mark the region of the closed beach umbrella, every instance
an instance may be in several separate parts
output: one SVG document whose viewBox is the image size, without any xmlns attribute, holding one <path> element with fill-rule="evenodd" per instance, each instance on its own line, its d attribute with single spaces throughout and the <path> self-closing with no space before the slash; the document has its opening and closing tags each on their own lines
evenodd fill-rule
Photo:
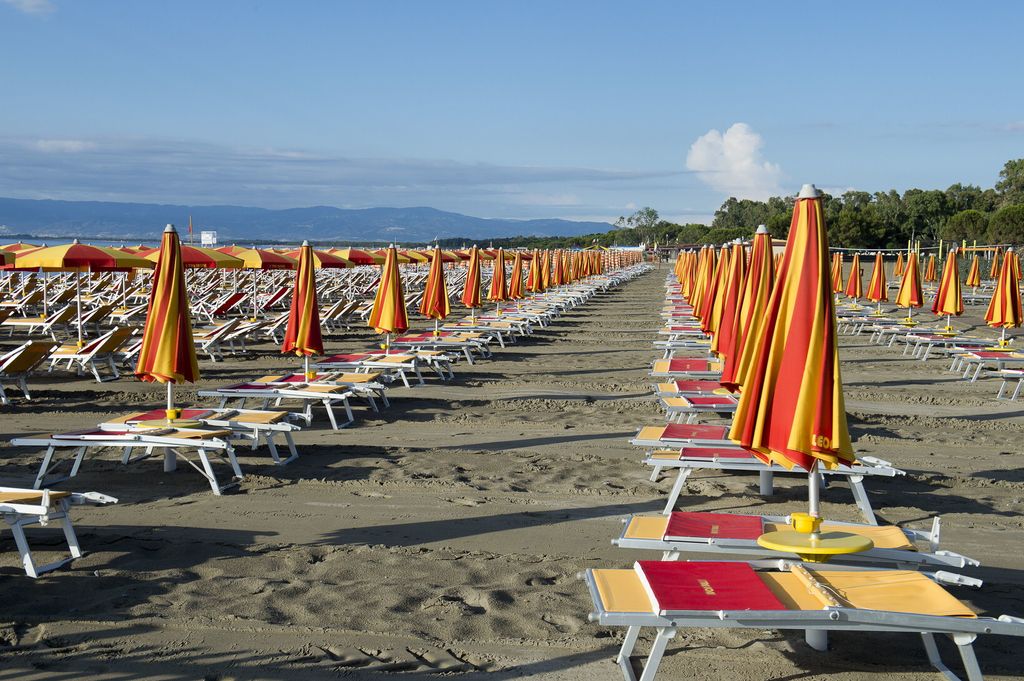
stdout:
<svg viewBox="0 0 1024 681">
<path fill-rule="evenodd" d="M 721 317 L 718 324 L 717 332 L 712 338 L 711 349 L 722 358 L 735 351 L 735 344 L 738 334 L 739 312 L 746 273 L 746 258 L 743 243 L 735 243 L 732 247 L 729 263 L 729 270 L 724 291 L 722 295 L 723 300 Z"/>
<path fill-rule="evenodd" d="M 742 385 L 745 372 L 752 362 L 757 344 L 751 341 L 766 310 L 772 292 L 775 276 L 771 238 L 764 225 L 758 227 L 752 243 L 750 260 L 744 284 L 736 339 L 733 341 L 735 352 L 727 352 L 720 382 L 726 388 L 734 392 Z"/>
<path fill-rule="evenodd" d="M 172 225 L 167 225 L 163 234 L 159 258 L 156 265 L 135 375 L 142 381 L 165 383 L 167 387 L 166 419 L 170 422 L 177 418 L 173 400 L 173 385 L 185 382 L 195 383 L 200 377 L 193 337 L 180 243 L 177 232 Z"/>
<path fill-rule="evenodd" d="M 766 460 L 774 461 L 788 468 L 799 466 L 809 472 L 810 516 L 820 518 L 817 466 L 834 467 L 854 460 L 847 423 L 842 388 L 834 306 L 829 271 L 827 231 L 819 192 L 811 185 L 804 185 L 797 198 L 777 283 L 752 343 L 757 343 L 757 352 L 745 380 L 729 436 L 732 440 Z"/>
<path fill-rule="evenodd" d="M 538 293 L 543 291 L 541 268 L 541 258 L 538 251 L 534 250 L 533 255 L 528 270 L 526 285 L 527 292 L 532 293 Z"/>
<path fill-rule="evenodd" d="M 517 301 L 523 298 L 523 253 L 517 251 L 514 259 L 508 286 L 508 299 Z"/>
<path fill-rule="evenodd" d="M 978 255 L 974 254 L 971 265 L 964 283 L 967 286 L 974 288 L 978 287 L 980 284 L 980 260 Z"/>
<path fill-rule="evenodd" d="M 905 262 L 904 257 L 902 251 L 898 253 L 896 262 L 894 268 L 894 277 L 898 277 L 903 275 L 905 271 Z"/>
<path fill-rule="evenodd" d="M 704 305 L 706 300 L 706 291 L 711 287 L 715 274 L 716 259 L 715 254 L 715 248 L 708 245 L 705 249 L 704 257 L 702 266 L 698 269 L 694 291 L 694 299 L 691 303 L 693 308 L 693 313 L 696 318 L 702 318 Z"/>
<path fill-rule="evenodd" d="M 492 269 L 492 275 L 487 297 L 491 301 L 499 304 L 498 307 L 500 310 L 500 302 L 507 300 L 508 297 L 504 264 L 505 258 L 503 248 L 498 248 Z"/>
<path fill-rule="evenodd" d="M 713 334 L 717 331 L 716 318 L 720 319 L 720 291 L 724 290 L 724 282 L 727 276 L 730 252 L 728 248 L 723 246 L 719 254 L 715 269 L 704 293 L 704 299 L 702 304 L 700 317 L 702 330 L 706 333 Z"/>
<path fill-rule="evenodd" d="M 304 369 L 307 380 L 312 380 L 316 373 L 310 373 L 309 360 L 310 355 L 322 355 L 324 351 L 322 338 L 316 284 L 314 251 L 305 241 L 298 252 L 298 266 L 296 270 L 287 327 L 281 350 L 283 354 L 293 354 L 304 357 Z"/>
<path fill-rule="evenodd" d="M 419 307 L 419 312 L 428 318 L 435 319 L 435 335 L 439 333 L 438 324 L 439 320 L 445 319 L 450 313 L 450 303 L 445 280 L 443 264 L 444 260 L 442 250 L 438 247 L 433 250 L 430 269 L 422 298 Z"/>
<path fill-rule="evenodd" d="M 398 268 L 398 252 L 392 244 L 386 251 L 385 260 L 371 313 L 368 322 L 368 326 L 373 327 L 378 334 L 382 333 L 387 334 L 384 347 L 386 354 L 389 350 L 391 333 L 403 333 L 409 328 L 408 323 L 406 305 L 400 276 Z"/>
<path fill-rule="evenodd" d="M 546 249 L 545 248 L 540 269 L 540 291 L 546 291 L 551 285 L 551 278 L 550 274 L 551 270 L 550 264 L 551 256 L 550 250 Z"/>
<path fill-rule="evenodd" d="M 1000 265 L 1002 261 L 1002 250 L 1000 247 L 996 247 L 994 256 L 992 257 L 989 274 L 989 279 L 996 280 L 999 275 L 1000 269 Z"/>
<path fill-rule="evenodd" d="M 995 289 L 986 312 L 985 318 L 989 326 L 995 328 L 1002 328 L 999 346 L 1004 348 L 1008 345 L 1004 330 L 1021 326 L 1023 320 L 1020 289 L 1015 269 L 1014 253 L 1012 248 L 1006 251 L 1003 259 Z"/>
<path fill-rule="evenodd" d="M 867 293 L 868 300 L 878 303 L 874 315 L 881 315 L 881 302 L 888 302 L 887 289 L 887 283 L 882 252 L 876 252 L 873 270 Z"/>
<path fill-rule="evenodd" d="M 937 280 L 936 261 L 936 256 L 932 253 L 928 258 L 925 269 L 924 280 L 927 283 L 932 283 Z"/>
<path fill-rule="evenodd" d="M 956 249 L 950 249 L 947 254 L 946 260 L 936 296 L 931 309 L 935 315 L 946 315 L 946 330 L 951 332 L 952 328 L 950 318 L 953 314 L 958 316 L 963 313 L 964 307 L 958 273 L 957 253 Z"/>
<path fill-rule="evenodd" d="M 834 293 L 841 293 L 843 290 L 843 252 L 836 252 L 833 257 L 833 265 L 831 273 L 832 282 L 831 286 Z"/>
<path fill-rule="evenodd" d="M 905 323 L 912 323 L 912 309 L 921 307 L 924 301 L 921 284 L 920 272 L 918 262 L 918 254 L 912 251 L 909 255 L 895 302 L 898 307 L 906 307 L 908 312 Z"/>
<path fill-rule="evenodd" d="M 550 282 L 552 287 L 558 287 L 564 284 L 565 282 L 562 277 L 561 256 L 561 250 L 555 250 L 552 255 L 551 270 L 551 277 Z"/>
<path fill-rule="evenodd" d="M 479 252 L 478 247 L 474 246 L 470 250 L 470 258 L 462 295 L 460 299 L 465 306 L 471 309 L 471 319 L 475 322 L 475 309 L 481 306 L 481 299 L 482 279 Z"/>
<path fill-rule="evenodd" d="M 863 297 L 862 279 L 860 265 L 860 257 L 859 253 L 855 253 L 852 260 L 850 272 L 845 289 L 845 294 L 848 298 L 852 298 L 855 305 L 860 297 Z"/>
</svg>

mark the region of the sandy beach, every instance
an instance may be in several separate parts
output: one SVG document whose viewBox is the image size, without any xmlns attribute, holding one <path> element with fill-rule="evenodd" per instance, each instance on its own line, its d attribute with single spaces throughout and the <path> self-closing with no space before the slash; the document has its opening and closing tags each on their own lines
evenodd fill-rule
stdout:
<svg viewBox="0 0 1024 681">
<path fill-rule="evenodd" d="M 218 498 L 187 466 L 165 475 L 156 459 L 122 467 L 112 451 L 88 460 L 79 475 L 59 488 L 99 491 L 119 498 L 116 506 L 76 508 L 75 521 L 86 557 L 35 581 L 23 577 L 9 531 L 0 537 L 0 679 L 253 679 L 412 678 L 609 680 L 621 678 L 613 659 L 623 632 L 588 623 L 591 600 L 576 574 L 587 567 L 625 567 L 645 555 L 610 546 L 626 514 L 660 511 L 670 480 L 651 483 L 629 438 L 642 426 L 664 423 L 647 378 L 668 266 L 594 299 L 475 367 L 459 363 L 452 383 L 389 390 L 392 406 L 378 415 L 357 404 L 355 425 L 334 433 L 321 420 L 297 435 L 301 458 L 277 468 L 264 452 L 239 451 L 246 478 L 237 491 Z M 980 613 L 1024 615 L 1024 481 L 1019 452 L 1024 430 L 1024 403 L 996 402 L 997 381 L 966 382 L 947 372 L 944 359 L 921 362 L 858 337 L 842 336 L 842 370 L 855 450 L 891 461 L 908 475 L 865 483 L 881 522 L 923 528 L 942 515 L 942 546 L 981 560 L 983 567 L 964 572 L 986 580 L 982 589 L 953 590 Z M 828 655 L 809 650 L 797 631 L 690 630 L 675 637 L 658 673 L 661 679 L 936 679 L 916 638 L 906 635 L 835 633 Z M 160 388 L 129 379 L 103 384 L 56 374 L 33 380 L 33 398 L 0 410 L 0 475 L 6 484 L 31 484 L 42 453 L 6 444 L 13 436 L 88 427 L 130 408 L 161 406 Z M 700 473 L 690 479 L 680 509 L 787 514 L 806 505 L 806 478 L 779 475 L 772 499 L 757 496 L 757 475 Z M 202 383 L 178 390 L 181 404 L 194 403 L 196 390 L 298 367 L 267 343 L 243 358 L 201 363 Z M 982 668 L 990 679 L 1018 678 L 1024 665 L 1016 640 L 985 636 L 975 645 Z M 823 492 L 826 517 L 851 521 L 859 518 L 844 484 Z M 329 352 L 357 351 L 376 341 L 371 329 L 356 329 L 324 338 Z M 59 545 L 57 533 L 36 531 L 29 535 L 42 558 Z M 979 324 L 983 308 L 973 307 L 957 325 Z"/>
</svg>

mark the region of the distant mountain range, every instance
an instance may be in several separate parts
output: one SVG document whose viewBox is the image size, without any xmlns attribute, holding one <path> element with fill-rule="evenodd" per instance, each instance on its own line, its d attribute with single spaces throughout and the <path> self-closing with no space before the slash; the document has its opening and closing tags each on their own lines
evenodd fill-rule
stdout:
<svg viewBox="0 0 1024 681">
<path fill-rule="evenodd" d="M 405 244 L 428 242 L 436 238 L 463 238 L 477 240 L 515 236 L 569 236 L 608 231 L 613 226 L 603 222 L 580 222 L 558 219 L 513 220 L 479 218 L 425 207 L 349 209 L 321 206 L 276 210 L 236 206 L 192 206 L 134 203 L 90 202 L 0 198 L 0 235 L 31 235 L 37 237 L 76 237 L 109 240 L 157 240 L 165 224 L 174 223 L 184 233 L 191 214 L 195 231 L 216 230 L 219 243 L 259 241 L 297 241 L 303 239 L 340 242 L 395 242 Z"/>
</svg>

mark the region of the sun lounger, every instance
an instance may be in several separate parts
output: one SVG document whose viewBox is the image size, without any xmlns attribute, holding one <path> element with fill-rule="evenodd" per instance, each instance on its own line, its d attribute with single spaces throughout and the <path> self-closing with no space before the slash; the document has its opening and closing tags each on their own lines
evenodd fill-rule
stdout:
<svg viewBox="0 0 1024 681">
<path fill-rule="evenodd" d="M 668 382 L 661 382 L 654 385 L 655 394 L 659 397 L 675 397 L 688 394 L 693 395 L 699 394 L 708 395 L 714 394 L 721 395 L 727 395 L 732 394 L 716 380 L 695 380 L 691 379 Z"/>
<path fill-rule="evenodd" d="M 413 374 L 421 386 L 425 383 L 421 370 L 421 366 L 430 366 L 445 382 L 454 376 L 450 359 L 446 353 L 435 351 L 418 351 L 388 354 L 377 352 L 338 354 L 326 357 L 315 364 L 315 368 L 326 371 L 344 371 L 350 369 L 357 372 L 383 372 L 397 375 L 406 387 L 411 387 L 409 373 Z"/>
<path fill-rule="evenodd" d="M 958 351 L 953 354 L 953 359 L 950 370 L 958 373 L 962 370 L 964 379 L 970 378 L 971 383 L 976 382 L 985 368 L 990 368 L 998 373 L 1010 367 L 1007 366 L 1020 367 L 1024 362 L 1024 353 L 1007 350 L 968 350 L 960 353 L 961 348 L 957 347 Z"/>
<path fill-rule="evenodd" d="M 0 516 L 12 532 L 26 575 L 32 578 L 56 569 L 83 555 L 70 516 L 70 506 L 88 503 L 97 504 L 116 503 L 118 499 L 95 492 L 79 493 L 45 490 L 32 490 L 10 487 L 0 487 Z M 33 525 L 44 527 L 54 525 L 63 531 L 70 555 L 66 558 L 44 565 L 37 565 L 32 555 L 24 528 Z"/>
<path fill-rule="evenodd" d="M 480 334 L 465 333 L 467 334 L 447 335 L 443 334 L 436 336 L 432 333 L 425 333 L 417 335 L 405 335 L 392 340 L 391 345 L 400 348 L 408 348 L 413 351 L 419 351 L 425 349 L 462 354 L 470 365 L 474 364 L 474 353 L 478 353 L 483 358 L 489 357 L 491 353 L 486 344 L 488 340 Z"/>
<path fill-rule="evenodd" d="M 627 681 L 636 680 L 630 658 L 642 628 L 651 627 L 657 633 L 639 679 L 653 681 L 667 646 L 679 628 L 732 628 L 805 630 L 807 642 L 818 651 L 827 649 L 827 631 L 882 631 L 921 634 L 929 663 L 949 678 L 956 678 L 942 661 L 934 638 L 936 634 L 948 634 L 959 650 L 969 681 L 981 681 L 983 677 L 971 644 L 979 634 L 1024 636 L 1024 619 L 1006 616 L 996 618 L 980 617 L 935 582 L 944 580 L 945 574 L 894 570 L 833 569 L 827 564 L 809 568 L 799 563 L 772 569 L 745 562 L 704 562 L 638 561 L 632 569 L 590 569 L 583 575 L 595 607 L 589 619 L 604 626 L 627 626 L 625 640 L 616 659 Z"/>
<path fill-rule="evenodd" d="M 665 468 L 679 469 L 678 475 L 666 501 L 665 515 L 673 510 L 688 477 L 696 470 L 714 470 L 759 473 L 759 493 L 764 497 L 773 494 L 773 478 L 775 473 L 795 473 L 775 463 L 769 465 L 726 438 L 729 428 L 721 426 L 669 424 L 662 427 L 655 426 L 642 428 L 631 444 L 649 449 L 642 463 L 653 467 L 651 480 L 655 482 Z M 869 476 L 894 477 L 905 473 L 888 462 L 875 457 L 863 456 L 851 465 L 842 465 L 834 469 L 819 468 L 819 475 L 838 478 L 848 482 L 858 507 L 868 524 L 878 524 L 863 484 L 863 478 Z"/>
<path fill-rule="evenodd" d="M 220 400 L 219 408 L 225 409 L 230 401 L 237 400 L 239 409 L 243 407 L 248 399 L 262 401 L 264 410 L 272 404 L 277 407 L 285 400 L 298 401 L 302 406 L 301 411 L 296 413 L 309 425 L 312 421 L 312 406 L 318 403 L 324 407 L 333 430 L 338 430 L 353 423 L 354 419 L 349 400 L 353 396 L 353 392 L 339 385 L 300 383 L 286 385 L 282 384 L 252 382 L 232 385 L 210 390 L 202 390 L 197 394 L 201 397 L 214 397 Z M 343 406 L 348 420 L 339 425 L 333 409 L 335 405 Z"/>
<path fill-rule="evenodd" d="M 37 341 L 29 341 L 0 357 L 0 405 L 8 405 L 9 401 L 3 387 L 4 382 L 15 382 L 27 400 L 31 399 L 27 384 L 28 375 L 47 359 L 57 347 L 49 342 Z"/>
<path fill-rule="evenodd" d="M 176 470 L 178 457 L 182 459 L 206 478 L 215 494 L 220 495 L 222 491 L 239 483 L 243 477 L 232 446 L 225 438 L 231 435 L 231 430 L 193 428 L 112 426 L 107 428 L 16 438 L 11 441 L 12 446 L 46 447 L 42 463 L 32 489 L 76 476 L 89 449 L 118 448 L 122 450 L 122 463 L 127 464 L 150 457 L 157 450 L 163 451 L 164 472 Z M 67 476 L 49 481 L 45 479 L 61 462 L 55 460 L 56 451 L 66 449 L 74 450 L 70 472 Z M 222 486 L 218 481 L 209 459 L 210 454 L 222 457 L 229 465 L 234 476 L 233 481 Z M 200 461 L 199 466 L 186 455 L 194 450 Z M 133 458 L 132 453 L 140 449 L 144 451 Z"/>
<path fill-rule="evenodd" d="M 656 378 L 660 377 L 675 378 L 679 377 L 702 378 L 716 378 L 720 377 L 723 366 L 720 361 L 704 358 L 673 358 L 669 359 L 656 360 L 649 375 Z"/>
<path fill-rule="evenodd" d="M 75 307 L 69 305 L 47 316 L 21 317 L 8 317 L 1 325 L 11 331 L 9 335 L 13 336 L 15 330 L 23 330 L 27 335 L 42 334 L 48 334 L 53 340 L 57 340 L 55 331 L 59 328 L 66 328 L 75 322 L 76 312 Z"/>
<path fill-rule="evenodd" d="M 720 414 L 727 415 L 735 412 L 739 402 L 736 396 L 729 394 L 703 394 L 697 393 L 673 396 L 661 396 L 659 399 L 662 407 L 665 411 L 667 419 L 671 422 L 682 423 L 693 423 L 700 414 Z"/>
<path fill-rule="evenodd" d="M 653 516 L 638 515 L 625 518 L 623 532 L 611 543 L 622 548 L 662 551 L 662 560 L 677 560 L 682 553 L 712 553 L 723 558 L 750 560 L 793 559 L 793 554 L 768 549 L 757 544 L 756 539 L 765 532 L 789 528 L 790 522 L 788 517 L 706 512 L 673 512 L 667 515 Z M 878 566 L 901 569 L 942 569 L 972 567 L 980 565 L 976 560 L 939 548 L 941 521 L 936 516 L 929 531 L 920 531 L 892 526 L 865 525 L 849 523 L 827 522 L 822 525 L 822 533 L 834 530 L 849 532 L 870 538 L 875 546 L 868 551 L 832 557 L 831 564 Z M 962 584 L 980 586 L 979 580 L 963 578 Z"/>
<path fill-rule="evenodd" d="M 98 382 L 117 380 L 120 376 L 116 366 L 117 353 L 124 347 L 137 331 L 131 327 L 116 327 L 115 328 L 96 339 L 87 342 L 80 349 L 76 343 L 65 344 L 56 349 L 50 357 L 50 372 L 60 363 L 67 362 L 67 370 L 76 369 L 79 374 L 87 370 L 91 371 Z M 112 374 L 104 379 L 99 370 L 99 363 L 105 363 Z"/>
<path fill-rule="evenodd" d="M 366 399 L 372 410 L 379 413 L 377 402 L 379 398 L 385 407 L 391 406 L 386 393 L 387 387 L 379 380 L 384 375 L 380 372 L 375 373 L 335 372 L 321 372 L 315 374 L 313 378 L 307 378 L 304 373 L 295 373 L 279 375 L 268 375 L 255 380 L 256 383 L 266 383 L 284 385 L 293 385 L 303 383 L 342 386 L 348 389 L 357 397 Z"/>
<path fill-rule="evenodd" d="M 240 323 L 240 319 L 235 318 L 208 329 L 201 329 L 193 331 L 193 338 L 197 351 L 207 353 L 213 362 L 224 359 L 220 352 L 220 347 L 236 329 Z"/>
<path fill-rule="evenodd" d="M 278 465 L 284 465 L 297 458 L 298 454 L 292 433 L 301 429 L 290 421 L 294 415 L 290 412 L 278 410 L 214 409 L 193 408 L 182 410 L 181 419 L 199 422 L 204 427 L 230 430 L 231 434 L 227 439 L 245 438 L 254 451 L 262 440 L 267 446 L 273 460 Z M 151 425 L 166 418 L 164 408 L 143 412 L 139 412 L 112 419 L 99 427 L 110 428 Z M 278 432 L 282 435 L 290 455 L 286 460 L 281 458 L 274 437 Z"/>
</svg>

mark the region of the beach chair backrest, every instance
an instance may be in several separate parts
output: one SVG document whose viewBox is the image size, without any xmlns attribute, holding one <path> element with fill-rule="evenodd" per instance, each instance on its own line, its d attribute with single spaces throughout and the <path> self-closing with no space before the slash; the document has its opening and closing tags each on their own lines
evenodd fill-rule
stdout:
<svg viewBox="0 0 1024 681">
<path fill-rule="evenodd" d="M 75 316 L 76 311 L 74 305 L 67 305 L 55 313 L 47 320 L 47 324 L 51 326 L 57 324 L 65 324 L 70 322 Z"/>
<path fill-rule="evenodd" d="M 0 310 L 0 325 L 6 320 L 13 314 L 13 310 L 8 309 Z"/>
<path fill-rule="evenodd" d="M 96 349 L 96 354 L 107 354 L 116 352 L 121 349 L 134 334 L 136 329 L 130 327 L 116 327 L 110 332 L 103 337 L 103 343 Z"/>
<path fill-rule="evenodd" d="M 47 342 L 41 341 L 28 341 L 14 351 L 0 359 L 0 376 L 11 377 L 22 375 L 31 371 L 49 356 L 58 347 Z"/>
<path fill-rule="evenodd" d="M 241 292 L 236 292 L 229 295 L 212 313 L 212 315 L 217 316 L 225 314 L 239 304 L 244 299 L 246 294 Z"/>
<path fill-rule="evenodd" d="M 290 289 L 287 287 L 279 287 L 260 308 L 263 311 L 267 311 L 271 308 L 287 295 Z"/>
</svg>

